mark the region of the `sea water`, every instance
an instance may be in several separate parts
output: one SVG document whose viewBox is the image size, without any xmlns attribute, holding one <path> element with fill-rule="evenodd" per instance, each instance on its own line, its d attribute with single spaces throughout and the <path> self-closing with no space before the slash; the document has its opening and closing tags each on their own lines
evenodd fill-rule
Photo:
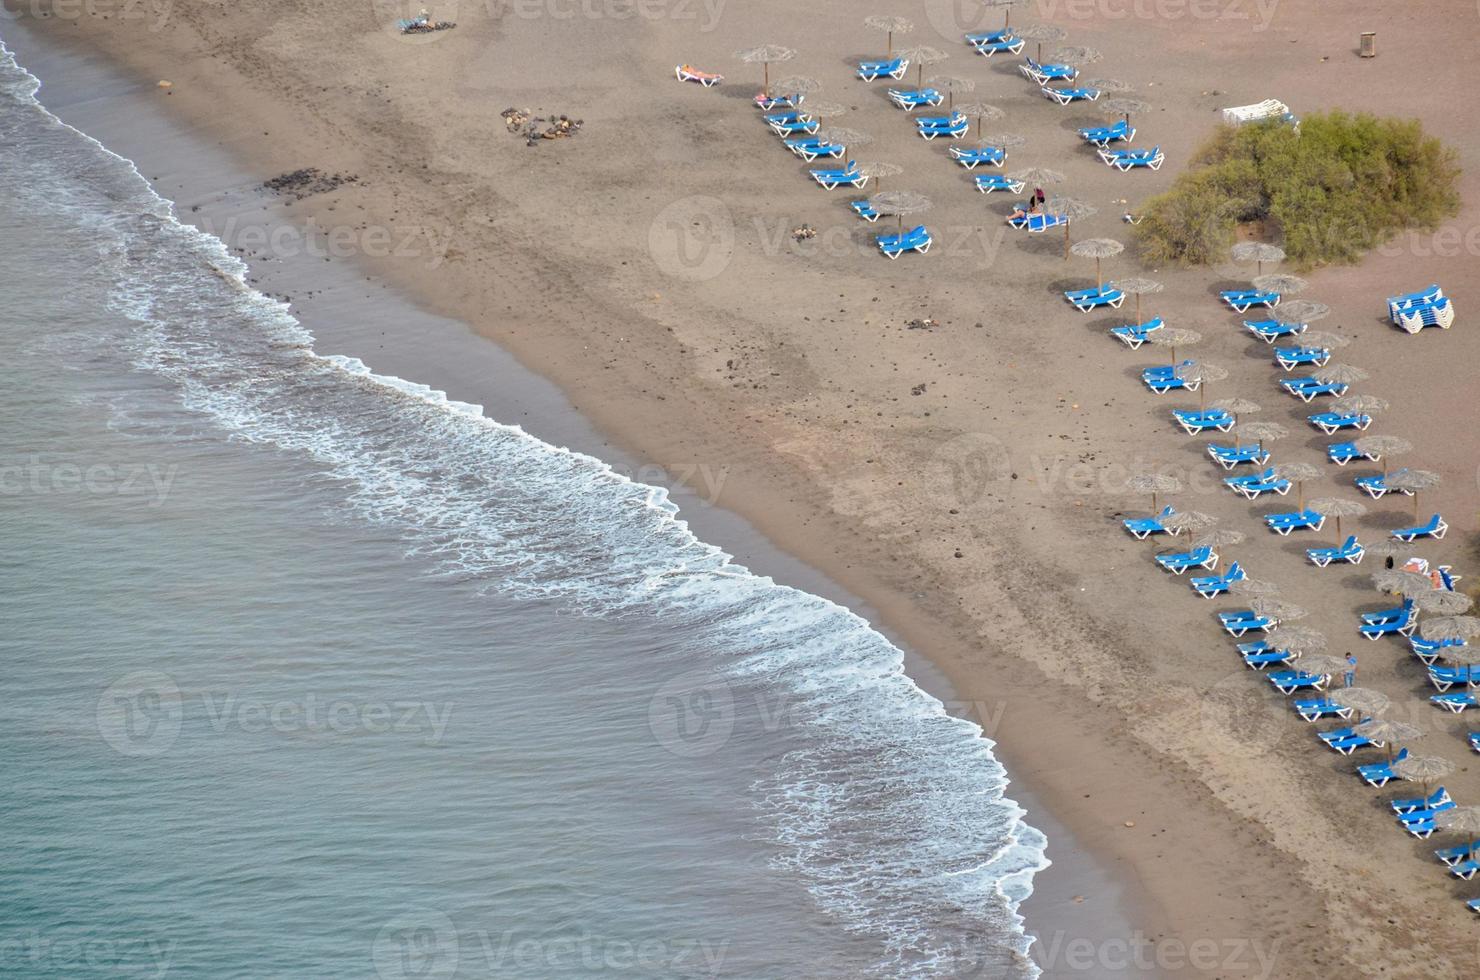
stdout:
<svg viewBox="0 0 1480 980">
<path fill-rule="evenodd" d="M 847 608 L 754 574 L 694 536 L 664 492 L 355 359 L 323 355 L 286 307 L 247 286 L 244 267 L 219 241 L 183 224 L 130 164 L 47 112 L 34 80 L 0 47 L 0 362 L 6 366 L 0 397 L 0 653 L 6 722 L 1 729 L 0 975 L 44 977 L 907 977 L 1032 977 L 1019 906 L 1044 862 L 1044 840 L 1005 793 L 1008 779 L 976 724 L 952 717 L 904 674 L 902 652 Z"/>
</svg>

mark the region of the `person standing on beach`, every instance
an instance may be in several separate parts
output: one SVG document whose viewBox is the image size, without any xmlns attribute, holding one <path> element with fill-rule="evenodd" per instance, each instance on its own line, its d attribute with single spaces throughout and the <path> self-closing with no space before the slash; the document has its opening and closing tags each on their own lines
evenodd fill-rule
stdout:
<svg viewBox="0 0 1480 980">
<path fill-rule="evenodd" d="M 1344 687 L 1349 688 L 1354 687 L 1356 679 L 1358 662 L 1356 657 L 1349 651 L 1346 657 L 1347 669 L 1344 674 Z"/>
</svg>

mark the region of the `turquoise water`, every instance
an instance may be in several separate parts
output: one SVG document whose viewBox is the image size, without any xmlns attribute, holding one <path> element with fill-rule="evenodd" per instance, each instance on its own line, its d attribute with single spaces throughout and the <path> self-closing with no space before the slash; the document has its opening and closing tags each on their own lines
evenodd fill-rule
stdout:
<svg viewBox="0 0 1480 980">
<path fill-rule="evenodd" d="M 844 608 L 751 574 L 693 536 L 661 490 L 628 481 L 594 459 L 554 448 L 435 392 L 314 351 L 312 339 L 282 306 L 252 292 L 220 243 L 180 224 L 129 164 L 56 120 L 35 101 L 36 82 L 0 52 L 0 236 L 0 349 L 9 382 L 0 398 L 0 532 L 6 544 L 1 654 L 8 724 L 0 731 L 0 816 L 10 848 L 1 868 L 0 974 L 21 976 L 694 977 L 1016 976 L 1032 974 L 1017 908 L 1042 860 L 1042 840 L 1003 793 L 1007 779 L 974 725 L 950 717 L 901 673 L 901 652 Z"/>
</svg>

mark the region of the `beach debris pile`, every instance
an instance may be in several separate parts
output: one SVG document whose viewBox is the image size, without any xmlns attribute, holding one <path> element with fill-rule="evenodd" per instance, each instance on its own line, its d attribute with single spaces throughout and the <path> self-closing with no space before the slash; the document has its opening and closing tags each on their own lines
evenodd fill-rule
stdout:
<svg viewBox="0 0 1480 980">
<path fill-rule="evenodd" d="M 272 192 L 299 200 L 313 195 L 332 191 L 345 184 L 355 183 L 359 179 L 357 175 L 336 173 L 327 174 L 316 168 L 309 167 L 282 174 L 264 182 L 263 187 Z"/>
<path fill-rule="evenodd" d="M 816 230 L 808 224 L 804 224 L 795 228 L 791 232 L 791 236 L 794 241 L 801 241 L 815 238 L 817 234 Z"/>
<path fill-rule="evenodd" d="M 511 107 L 500 113 L 505 122 L 508 132 L 524 136 L 527 146 L 534 146 L 538 140 L 566 138 L 575 135 L 583 125 L 583 120 L 571 118 L 563 114 L 540 117 L 533 116 L 531 110 L 526 109 L 522 110 Z"/>
<path fill-rule="evenodd" d="M 905 325 L 907 329 L 916 330 L 931 330 L 940 325 L 937 321 L 929 317 L 909 320 Z"/>
<path fill-rule="evenodd" d="M 398 28 L 402 34 L 420 34 L 429 33 L 456 28 L 456 23 L 448 21 L 438 21 L 432 18 L 428 10 L 423 8 L 416 17 L 398 22 Z"/>
</svg>

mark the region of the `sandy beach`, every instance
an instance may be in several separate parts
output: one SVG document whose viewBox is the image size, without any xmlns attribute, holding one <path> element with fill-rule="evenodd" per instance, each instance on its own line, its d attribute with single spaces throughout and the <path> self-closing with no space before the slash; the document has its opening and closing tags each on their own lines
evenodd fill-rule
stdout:
<svg viewBox="0 0 1480 980">
<path fill-rule="evenodd" d="M 1365 788 L 1236 654 L 1206 603 L 1149 561 L 1155 545 L 1130 541 L 1119 522 L 1149 504 L 1121 486 L 1139 468 L 1162 466 L 1189 486 L 1176 500 L 1250 533 L 1235 557 L 1312 613 L 1308 622 L 1361 659 L 1361 683 L 1392 695 L 1398 716 L 1427 730 L 1421 747 L 1460 766 L 1445 783 L 1462 803 L 1480 798 L 1465 716 L 1437 711 L 1407 645 L 1358 637 L 1355 614 L 1384 604 L 1360 568 L 1314 570 L 1303 549 L 1335 537 L 1267 535 L 1257 515 L 1288 505 L 1248 504 L 1223 490 L 1199 440 L 1181 435 L 1167 414 L 1190 400 L 1147 394 L 1137 377 L 1161 352 L 1129 352 L 1104 334 L 1125 316 L 1076 313 L 1058 294 L 1094 282 L 1089 262 L 1061 259 L 1062 240 L 1007 230 L 1005 195 L 978 195 L 939 141 L 928 143 L 851 65 L 882 48 L 861 15 L 898 12 L 917 20 L 915 40 L 951 53 L 936 70 L 976 81 L 972 96 L 1007 112 L 994 127 L 1027 137 L 1008 163 L 1064 170 L 1065 191 L 1099 208 L 1074 234 L 1131 240 L 1119 215 L 1172 183 L 1223 107 L 1277 97 L 1299 112 L 1341 108 L 1416 117 L 1461 153 L 1466 209 L 1437 235 L 1406 236 L 1352 266 L 1316 271 L 1307 295 L 1334 308 L 1326 326 L 1353 339 L 1339 359 L 1373 371 L 1362 389 L 1393 403 L 1373 429 L 1410 438 L 1414 461 L 1445 477 L 1421 506 L 1444 511 L 1452 531 L 1419 552 L 1475 576 L 1478 402 L 1466 372 L 1480 345 L 1466 326 L 1480 241 L 1476 108 L 1439 102 L 1413 68 L 1430 57 L 1432 25 L 1444 23 L 1452 58 L 1480 49 L 1480 13 L 1471 2 L 1223 5 L 1209 17 L 1183 6 L 1028 5 L 1013 20 L 1054 22 L 1105 56 L 1087 74 L 1125 80 L 1156 107 L 1135 123 L 1169 158 L 1159 173 L 1115 174 L 1072 134 L 1101 115 L 1048 103 L 1016 73 L 1016 59 L 971 56 L 952 6 L 799 9 L 776 2 L 648 5 L 450 4 L 432 11 L 459 26 L 424 39 L 398 36 L 402 4 L 281 1 L 269 14 L 235 5 L 177 0 L 172 6 L 23 7 L 21 27 L 136 78 L 142 97 L 262 179 L 306 167 L 358 179 L 281 205 L 330 263 L 344 261 L 495 342 L 556 385 L 611 444 L 749 525 L 865 602 L 879 625 L 941 670 L 961 713 L 982 725 L 1019 786 L 1075 843 L 1024 908 L 1047 976 L 1469 977 L 1480 967 L 1467 899 L 1480 888 L 1445 876 L 1431 849 L 1394 829 L 1382 793 Z M 837 121 L 874 137 L 864 156 L 905 168 L 885 185 L 930 196 L 931 253 L 886 262 L 840 192 L 820 191 L 755 116 L 759 70 L 734 62 L 734 49 L 766 40 L 798 47 L 799 59 L 772 72 L 814 75 L 849 112 Z M 1214 269 L 1144 270 L 1167 285 L 1145 308 L 1206 336 L 1197 354 L 1231 370 L 1212 396 L 1244 395 L 1293 429 L 1278 454 L 1323 466 L 1305 496 L 1355 495 L 1356 466 L 1330 467 L 1303 405 L 1276 390 L 1277 368 L 1215 297 L 1251 272 L 1231 263 Z M 1438 281 L 1461 311 L 1457 328 L 1408 336 L 1385 323 L 1383 298 Z M 507 106 L 582 119 L 577 136 L 528 146 L 498 116 Z M 414 337 L 386 341 L 401 376 L 477 388 L 444 351 L 417 372 Z M 249 240 L 207 206 L 188 217 L 258 260 L 283 243 Z M 1411 518 L 1411 501 L 1386 497 L 1353 525 L 1371 539 Z M 710 91 L 672 78 L 680 61 L 726 73 L 727 83 Z M 108 144 L 160 175 L 120 121 Z M 1379 58 L 1355 57 L 1361 30 L 1379 31 Z M 311 286 L 274 283 L 311 314 Z M 1107 260 L 1106 275 L 1142 274 L 1131 257 Z M 805 222 L 819 235 L 797 244 L 789 232 Z"/>
</svg>

